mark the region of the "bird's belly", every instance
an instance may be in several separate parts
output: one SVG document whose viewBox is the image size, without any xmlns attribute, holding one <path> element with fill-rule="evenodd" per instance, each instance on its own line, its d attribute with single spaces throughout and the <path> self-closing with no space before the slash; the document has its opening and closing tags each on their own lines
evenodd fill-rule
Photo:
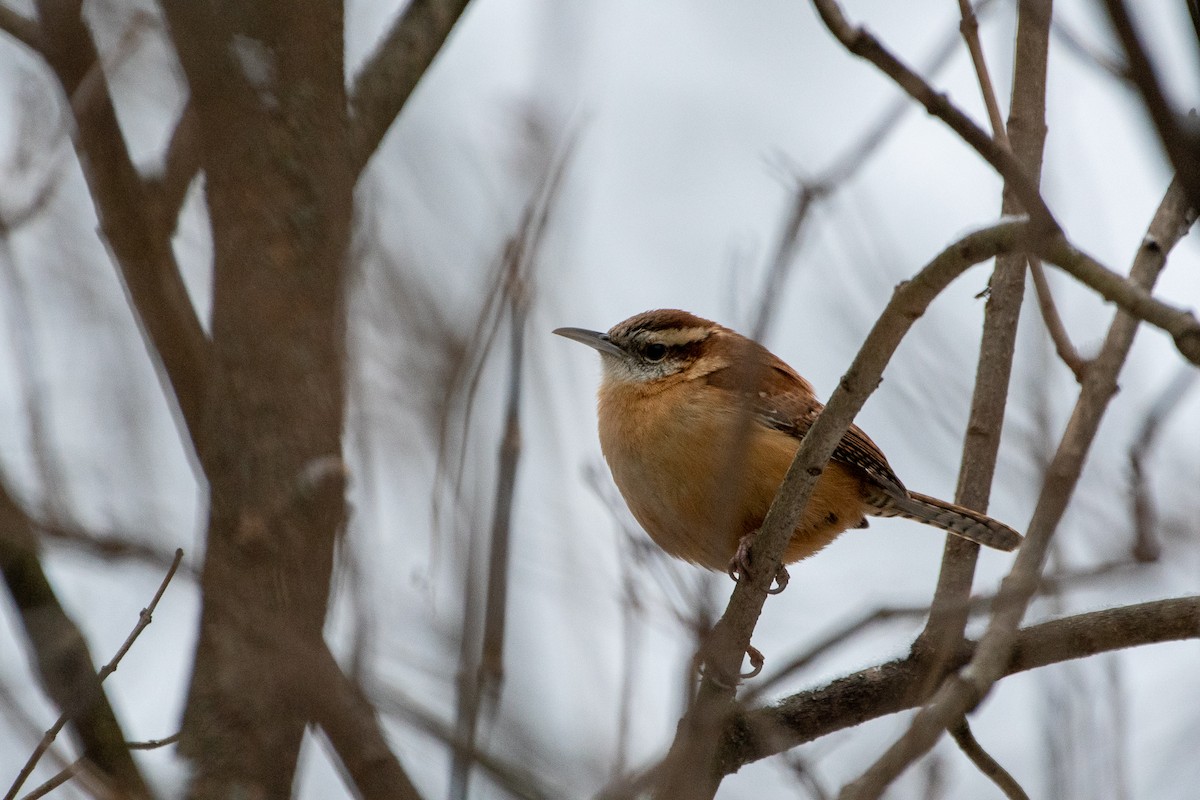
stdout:
<svg viewBox="0 0 1200 800">
<path fill-rule="evenodd" d="M 617 485 L 633 514 L 659 547 L 674 556 L 714 569 L 725 570 L 742 537 L 759 529 L 799 444 L 789 435 L 751 422 L 748 432 L 740 436 L 730 415 L 707 414 L 676 406 L 671 414 L 627 420 L 620 426 L 601 427 L 601 445 Z M 861 523 L 865 509 L 859 479 L 846 467 L 833 461 L 819 480 L 803 518 L 785 552 L 784 561 L 790 563 L 817 552 L 847 528 Z"/>
</svg>

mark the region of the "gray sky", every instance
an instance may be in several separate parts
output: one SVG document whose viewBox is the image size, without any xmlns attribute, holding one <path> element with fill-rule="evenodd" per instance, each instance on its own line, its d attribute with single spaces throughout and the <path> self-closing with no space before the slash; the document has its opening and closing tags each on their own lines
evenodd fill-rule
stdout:
<svg viewBox="0 0 1200 800">
<path fill-rule="evenodd" d="M 685 564 L 628 567 L 628 539 L 582 475 L 601 461 L 595 431 L 596 355 L 548 332 L 561 324 L 603 329 L 642 309 L 677 306 L 747 330 L 788 201 L 788 170 L 816 176 L 843 155 L 898 96 L 890 82 L 834 44 L 804 2 L 476 0 L 385 142 L 358 190 L 360 209 L 351 345 L 355 366 L 346 439 L 356 514 L 329 631 L 341 652 L 364 630 L 380 695 L 397 688 L 418 709 L 452 721 L 465 532 L 487 523 L 506 367 L 498 347 L 485 370 L 466 447 L 472 463 L 456 501 L 435 478 L 436 444 L 427 433 L 438 393 L 408 379 L 441 374 L 413 343 L 442 324 L 468 329 L 478 320 L 490 269 L 534 188 L 524 165 L 547 156 L 529 141 L 527 119 L 538 118 L 554 143 L 578 137 L 537 269 L 527 345 L 506 680 L 497 718 L 480 740 L 568 796 L 585 796 L 607 781 L 620 752 L 634 768 L 661 754 L 675 728 L 691 644 L 676 615 L 682 586 L 698 587 L 722 608 L 732 584 Z M 0 46 L 0 130 L 0 208 L 11 214 L 50 179 L 57 185 L 47 211 L 21 228 L 0 251 L 5 299 L 0 308 L 0 465 L 32 509 L 169 550 L 180 545 L 198 567 L 204 525 L 199 490 L 111 266 L 105 258 L 51 82 L 14 44 Z M 988 167 L 936 121 L 914 108 L 849 182 L 816 211 L 778 303 L 766 343 L 828 395 L 897 284 L 965 232 L 995 221 L 1001 185 Z M 1079 797 L 1188 798 L 1200 782 L 1194 641 L 1113 655 L 1004 680 L 977 715 L 975 733 L 1034 796 Z M 1074 243 L 1124 273 L 1170 176 L 1135 97 L 1056 40 L 1052 52 L 1044 194 Z M 977 349 L 987 271 L 980 266 L 956 283 L 912 330 L 859 419 L 910 487 L 948 498 L 953 492 Z M 878 520 L 793 569 L 790 589 L 769 602 L 754 641 L 776 667 L 836 626 L 878 606 L 928 602 L 936 579 L 943 537 L 910 522 Z M 1128 448 L 1145 413 L 1183 363 L 1163 334 L 1142 332 L 1058 540 L 1053 566 L 1078 569 L 1125 557 L 1131 536 L 1125 492 Z M 1200 391 L 1193 391 L 1164 429 L 1150 468 L 1165 550 L 1161 564 L 1122 572 L 1031 608 L 1031 619 L 1197 591 L 1196 493 Z M 1052 355 L 1032 301 L 1026 308 L 991 512 L 1020 529 L 1029 521 L 1041 470 L 1075 401 L 1074 379 Z M 176 580 L 150 628 L 109 683 L 127 731 L 141 739 L 176 731 L 199 610 L 194 581 Z M 99 661 L 117 649 L 161 578 L 158 568 L 111 564 L 52 547 L 46 563 Z M 153 170 L 183 91 L 154 16 L 111 70 L 125 130 L 140 164 Z M 956 3 L 853 2 L 845 10 L 918 68 L 957 27 Z M 798 749 L 829 791 L 855 776 L 905 728 L 899 714 Z M 1197 97 L 1194 38 L 1182 3 L 1136 4 L 1182 106 Z M 901 654 L 921 624 L 914 619 L 852 639 L 780 689 L 780 695 Z M 389 720 L 398 754 L 428 797 L 445 795 L 446 753 L 404 720 Z M 1096 350 L 1113 310 L 1061 276 L 1050 275 L 1067 325 L 1084 356 Z M 10 608 L 0 613 L 0 678 L 41 726 L 53 719 L 31 679 Z M 208 242 L 196 187 L 176 244 L 200 309 L 207 309 Z M 636 707 L 625 744 L 617 744 L 623 657 L 622 582 L 628 577 L 643 607 L 633 626 Z M 1006 107 L 1014 4 L 996 1 L 982 21 L 985 51 Z M 721 798 L 804 796 L 777 758 L 729 778 Z M 1177 305 L 1195 308 L 1200 287 L 1196 241 L 1182 242 L 1155 293 Z M 390 3 L 358 2 L 348 8 L 347 58 L 358 64 L 395 12 Z M 969 61 L 961 47 L 933 81 L 983 125 L 984 118 Z M 945 741 L 935 749 L 948 797 L 992 796 L 983 779 Z M 1094 3 L 1059 1 L 1055 14 L 1100 53 L 1114 51 Z M 300 795 L 319 799 L 345 794 L 319 743 L 311 741 Z M 0 708 L 0 781 L 20 768 L 29 736 Z M 125 5 L 111 0 L 90 5 L 102 41 L 115 50 L 132 22 Z M 180 763 L 161 752 L 143 757 L 151 778 L 168 792 L 183 780 Z M 990 591 L 1011 565 L 1011 555 L 984 552 L 975 591 Z M 925 778 L 918 766 L 888 796 L 915 797 Z M 476 797 L 505 796 L 478 780 Z M 444 498 L 436 520 L 429 497 Z"/>
</svg>

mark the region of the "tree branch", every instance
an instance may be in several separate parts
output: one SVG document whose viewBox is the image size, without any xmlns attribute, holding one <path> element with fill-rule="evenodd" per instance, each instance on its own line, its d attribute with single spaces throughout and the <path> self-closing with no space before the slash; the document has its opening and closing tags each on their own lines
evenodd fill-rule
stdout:
<svg viewBox="0 0 1200 800">
<path fill-rule="evenodd" d="M 659 798 L 712 798 L 723 774 L 715 768 L 718 734 L 733 711 L 733 698 L 740 666 L 783 553 L 824 466 L 869 394 L 878 384 L 885 366 L 907 330 L 941 291 L 968 267 L 1001 253 L 1023 248 L 1030 230 L 1030 223 L 1010 221 L 973 233 L 946 249 L 911 280 L 900 284 L 822 412 L 807 433 L 751 548 L 750 561 L 757 566 L 751 575 L 739 581 L 722 616 L 703 647 L 704 675 L 694 703 L 682 720 L 666 762 L 672 765 L 658 789 Z"/>
<path fill-rule="evenodd" d="M 470 0 L 412 0 L 390 29 L 386 37 L 355 79 L 350 99 L 350 107 L 353 126 L 351 134 L 353 146 L 352 166 L 356 174 L 364 168 L 438 52 Z"/>
<path fill-rule="evenodd" d="M 798 693 L 770 707 L 746 712 L 735 718 L 723 734 L 720 761 L 722 772 L 731 774 L 747 764 L 854 725 L 914 707 L 927 698 L 915 693 L 924 680 L 922 663 L 911 657 L 865 669 L 816 689 Z M 1003 671 L 1004 676 L 1121 649 L 1200 637 L 1200 596 L 1163 600 L 1081 614 L 1036 625 L 1018 631 Z M 965 642 L 951 666 L 965 665 L 980 646 L 977 642 Z"/>
<path fill-rule="evenodd" d="M 303 673 L 298 679 L 299 696 L 306 699 L 310 706 L 310 716 L 324 731 L 360 796 L 365 800 L 420 800 L 420 795 L 390 749 L 374 709 L 359 689 L 342 671 L 323 641 L 313 643 L 313 651 L 298 661 L 304 665 Z"/>
<path fill-rule="evenodd" d="M 982 512 L 987 510 L 1001 438 L 1025 283 L 1025 252 L 998 255 L 990 284 L 969 418 L 963 441 L 961 464 L 955 498 L 957 503 Z M 1009 122 L 1013 135 L 1011 140 L 1002 121 L 984 60 L 967 0 L 960 0 L 964 21 L 963 30 L 971 48 L 997 142 L 1021 162 L 1035 181 L 1040 181 L 1045 135 L 1045 97 L 1050 15 L 1042 2 L 1020 2 Z M 937 586 L 926 626 L 914 645 L 914 652 L 929 657 L 929 677 L 936 683 L 946 671 L 943 661 L 962 640 L 967 620 L 967 606 L 979 552 L 978 546 L 957 537 L 947 537 Z M 1022 204 L 1007 182 L 1001 197 L 1001 215 L 1020 214 Z"/>
<path fill-rule="evenodd" d="M 104 236 L 111 249 L 136 313 L 146 330 L 148 347 L 160 360 L 189 434 L 190 444 L 199 448 L 200 419 L 209 380 L 209 349 L 207 339 L 183 282 L 168 237 L 150 209 L 145 187 L 129 156 L 99 64 L 97 51 L 83 22 L 79 0 L 37 0 L 44 35 L 45 57 L 71 103 L 76 123 L 75 145 Z"/>
<path fill-rule="evenodd" d="M 1051 3 L 1038 0 L 1023 0 L 1019 5 L 1010 118 L 1007 129 L 1003 122 L 978 34 L 978 22 L 968 0 L 959 0 L 963 37 L 971 54 L 995 139 L 1014 153 L 1039 181 L 1046 132 L 1045 109 L 1049 42 L 1052 23 Z M 1078 380 L 1082 380 L 1084 364 L 1072 345 L 1058 312 L 1040 260 L 1031 256 L 1013 256 L 1013 260 L 1027 260 L 1043 319 L 1056 351 Z M 1019 213 L 1020 207 L 1010 192 L 1005 198 L 1005 214 Z M 1014 133 L 1015 143 L 1010 140 L 1008 127 Z M 990 288 L 995 292 L 995 280 Z"/>
<path fill-rule="evenodd" d="M 1176 112 L 1167 97 L 1123 0 L 1103 0 L 1110 21 L 1126 55 L 1129 76 L 1137 88 L 1148 114 L 1158 133 L 1167 156 L 1184 186 L 1193 207 L 1200 208 L 1200 160 L 1195 156 L 1200 150 L 1200 134 L 1194 114 L 1190 119 Z"/>
<path fill-rule="evenodd" d="M 1180 353 L 1192 363 L 1200 366 L 1200 322 L 1189 311 L 1171 306 L 1154 298 L 1148 290 L 1114 272 L 1061 238 L 1046 242 L 1039 254 L 1047 261 L 1059 267 L 1115 304 L 1125 313 L 1158 328 L 1171 335 Z M 1181 206 L 1176 224 L 1183 220 L 1183 226 L 1174 231 L 1163 231 L 1162 239 L 1153 233 L 1148 234 L 1139 251 L 1139 257 L 1162 257 L 1195 220 L 1194 212 Z"/>
<path fill-rule="evenodd" d="M 1055 303 L 1052 290 L 1046 277 L 1044 266 L 1039 258 L 1029 255 L 1028 261 L 1037 299 L 1043 322 L 1054 346 L 1055 352 L 1075 377 L 1077 382 L 1082 382 L 1087 363 L 1080 355 L 1072 343 Z"/>
<path fill-rule="evenodd" d="M 179 214 L 188 190 L 200 168 L 200 138 L 199 123 L 193 104 L 189 101 L 178 119 L 168 146 L 162 176 L 145 181 L 147 193 L 152 201 L 152 208 L 157 220 L 157 229 L 169 239 L 177 227 Z"/>
<path fill-rule="evenodd" d="M 40 680 L 46 692 L 62 711 L 62 715 L 32 754 L 5 796 L 5 800 L 12 800 L 62 727 L 69 722 L 81 744 L 84 758 L 123 794 L 138 798 L 149 797 L 150 793 L 125 745 L 125 737 L 101 686 L 144 624 L 139 627 L 110 664 L 98 675 L 83 635 L 62 607 L 41 566 L 32 524 L 4 487 L 0 484 L 0 566 L 6 586 L 16 606 L 34 654 Z"/>
<path fill-rule="evenodd" d="M 944 681 L 934 697 L 917 713 L 908 729 L 861 777 L 844 787 L 840 800 L 874 800 L 917 758 L 927 752 L 948 727 L 976 706 L 1003 674 L 1011 654 L 1016 630 L 1036 589 L 1049 544 L 1074 489 L 1106 408 L 1117 388 L 1116 379 L 1130 349 L 1139 322 L 1137 317 L 1117 312 L 1101 352 L 1087 372 L 1074 410 L 1058 449 L 1047 470 L 1047 476 L 1024 541 L 1008 576 L 1002 582 L 994 613 L 980 646 L 967 666 Z M 1165 263 L 1166 255 L 1184 233 L 1189 208 L 1181 184 L 1174 182 L 1165 195 L 1131 269 L 1132 286 L 1151 287 Z"/>
<path fill-rule="evenodd" d="M 952 736 L 969 760 L 1011 800 L 1029 800 L 1028 795 L 1010 773 L 991 756 L 976 739 L 965 717 L 949 730 Z"/>
<path fill-rule="evenodd" d="M 924 106 L 929 113 L 939 118 L 997 170 L 1030 216 L 1034 229 L 1031 233 L 1038 237 L 1060 232 L 1060 227 L 1042 198 L 1036 182 L 1016 157 L 975 124 L 942 93 L 938 92 L 885 48 L 875 37 L 863 28 L 850 25 L 835 0 L 813 0 L 813 4 L 827 28 L 851 53 L 869 61 L 890 77 L 899 87 Z"/>
<path fill-rule="evenodd" d="M 1158 561 L 1162 548 L 1155 526 L 1154 505 L 1146 478 L 1145 460 L 1162 425 L 1184 397 L 1198 377 L 1197 371 L 1188 365 L 1181 365 L 1175 377 L 1161 393 L 1151 406 L 1139 429 L 1138 436 L 1129 451 L 1131 516 L 1133 521 L 1135 536 L 1131 554 L 1136 561 L 1144 563 Z"/>
<path fill-rule="evenodd" d="M 43 45 L 41 32 L 38 22 L 19 13 L 4 5 L 0 4 L 0 29 L 35 52 L 41 53 Z"/>
</svg>

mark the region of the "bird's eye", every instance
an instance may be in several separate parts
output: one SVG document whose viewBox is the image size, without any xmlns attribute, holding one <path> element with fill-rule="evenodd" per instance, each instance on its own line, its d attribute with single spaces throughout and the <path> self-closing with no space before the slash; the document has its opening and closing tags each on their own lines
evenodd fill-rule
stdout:
<svg viewBox="0 0 1200 800">
<path fill-rule="evenodd" d="M 662 360 L 667 355 L 667 346 L 661 343 L 651 343 L 644 348 L 644 355 L 647 360 L 651 362 L 657 362 Z"/>
</svg>

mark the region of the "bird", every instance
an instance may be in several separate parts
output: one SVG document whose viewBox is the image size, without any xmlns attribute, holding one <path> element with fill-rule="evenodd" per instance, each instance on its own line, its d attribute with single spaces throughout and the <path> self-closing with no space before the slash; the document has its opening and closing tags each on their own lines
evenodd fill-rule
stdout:
<svg viewBox="0 0 1200 800">
<path fill-rule="evenodd" d="M 634 315 L 604 332 L 567 326 L 552 332 L 595 349 L 601 356 L 602 378 L 598 393 L 598 429 L 601 448 L 615 483 L 633 515 L 655 543 L 670 555 L 737 578 L 749 574 L 749 548 L 804 437 L 823 407 L 809 382 L 763 345 L 713 321 L 676 309 L 658 309 Z M 817 553 L 847 529 L 867 527 L 869 516 L 913 519 L 987 547 L 1011 552 L 1023 539 L 1014 529 L 984 514 L 905 488 L 879 447 L 856 424 L 851 426 L 833 452 L 787 545 L 781 562 L 788 565 Z M 771 592 L 781 591 L 787 582 L 787 569 L 781 565 Z"/>
</svg>

